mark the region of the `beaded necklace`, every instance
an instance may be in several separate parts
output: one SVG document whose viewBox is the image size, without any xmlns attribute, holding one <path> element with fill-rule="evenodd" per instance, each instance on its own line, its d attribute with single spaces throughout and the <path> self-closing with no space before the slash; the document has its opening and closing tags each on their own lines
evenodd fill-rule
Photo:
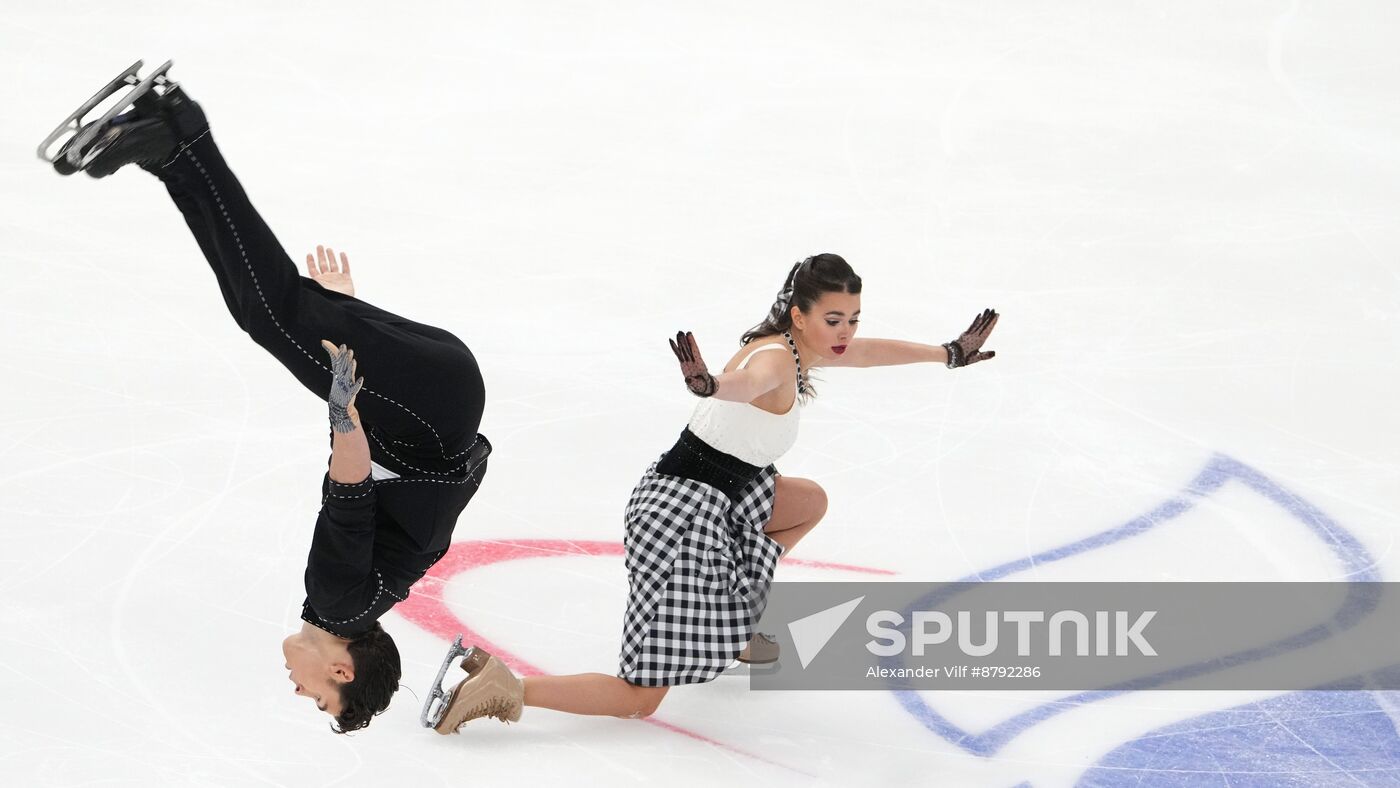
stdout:
<svg viewBox="0 0 1400 788">
<path fill-rule="evenodd" d="M 782 335 L 787 342 L 793 355 L 797 369 L 796 375 L 797 379 L 797 391 L 799 395 L 805 394 L 806 390 L 806 385 L 803 377 L 800 356 L 794 340 L 789 331 L 785 331 Z"/>
</svg>

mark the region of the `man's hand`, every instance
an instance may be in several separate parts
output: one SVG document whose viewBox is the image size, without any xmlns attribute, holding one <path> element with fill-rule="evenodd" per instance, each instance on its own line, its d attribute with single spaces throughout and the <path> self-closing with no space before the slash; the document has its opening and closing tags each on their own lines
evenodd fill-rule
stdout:
<svg viewBox="0 0 1400 788">
<path fill-rule="evenodd" d="M 360 419 L 354 404 L 354 400 L 364 383 L 364 378 L 355 378 L 356 363 L 352 351 L 343 344 L 337 346 L 323 338 L 322 345 L 331 358 L 332 384 L 328 397 L 331 427 L 338 433 L 351 433 L 360 426 Z"/>
<path fill-rule="evenodd" d="M 343 251 L 337 261 L 334 251 L 328 247 L 318 245 L 314 256 L 308 252 L 306 263 L 308 276 L 324 288 L 354 297 L 354 290 L 348 258 Z"/>
</svg>

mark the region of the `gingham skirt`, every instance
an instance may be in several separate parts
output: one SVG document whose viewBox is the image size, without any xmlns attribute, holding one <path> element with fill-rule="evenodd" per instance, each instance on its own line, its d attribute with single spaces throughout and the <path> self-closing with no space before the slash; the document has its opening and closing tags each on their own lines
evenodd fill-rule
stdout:
<svg viewBox="0 0 1400 788">
<path fill-rule="evenodd" d="M 625 513 L 625 561 L 629 576 L 629 599 L 624 621 L 619 676 L 634 685 L 666 686 L 710 682 L 732 663 L 751 637 L 753 625 L 762 613 L 782 547 L 762 532 L 772 515 L 777 471 L 770 464 L 733 501 L 708 484 L 674 476 L 656 474 L 654 463 L 635 487 Z"/>
</svg>

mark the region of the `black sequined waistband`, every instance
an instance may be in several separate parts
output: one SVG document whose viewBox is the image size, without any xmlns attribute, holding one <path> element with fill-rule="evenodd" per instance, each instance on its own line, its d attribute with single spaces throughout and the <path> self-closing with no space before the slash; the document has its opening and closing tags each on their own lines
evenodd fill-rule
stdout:
<svg viewBox="0 0 1400 788">
<path fill-rule="evenodd" d="M 676 476 L 708 484 L 719 490 L 733 501 L 737 500 L 745 487 L 759 475 L 762 469 L 712 447 L 693 433 L 687 427 L 682 432 L 677 442 L 657 463 L 655 471 L 660 474 Z"/>
</svg>

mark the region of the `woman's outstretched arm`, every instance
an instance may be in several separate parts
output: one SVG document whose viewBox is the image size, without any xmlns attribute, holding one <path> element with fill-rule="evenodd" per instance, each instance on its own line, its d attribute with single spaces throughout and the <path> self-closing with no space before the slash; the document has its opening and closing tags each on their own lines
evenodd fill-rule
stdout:
<svg viewBox="0 0 1400 788">
<path fill-rule="evenodd" d="M 749 402 L 777 388 L 783 378 L 767 365 L 756 364 L 744 369 L 725 372 L 715 377 L 716 389 L 713 396 L 722 400 L 740 402 Z"/>
<path fill-rule="evenodd" d="M 995 357 L 995 351 L 981 351 L 981 347 L 997 323 L 999 314 L 989 309 L 981 313 L 957 339 L 939 346 L 893 339 L 859 338 L 851 340 L 842 356 L 822 361 L 822 366 L 837 367 L 868 367 L 898 365 L 926 362 L 942 363 L 950 367 L 964 366 Z"/>
<path fill-rule="evenodd" d="M 851 340 L 845 352 L 840 356 L 822 361 L 823 366 L 861 368 L 931 362 L 946 364 L 949 359 L 948 350 L 941 346 L 891 339 L 869 338 L 856 338 Z"/>
<path fill-rule="evenodd" d="M 710 374 L 701 356 L 695 338 L 688 332 L 678 332 L 676 339 L 670 342 L 672 349 L 680 363 L 687 387 L 698 396 L 737 402 L 749 402 L 777 388 L 784 379 L 777 365 L 759 363 L 754 366 L 722 373 L 716 377 Z"/>
</svg>

